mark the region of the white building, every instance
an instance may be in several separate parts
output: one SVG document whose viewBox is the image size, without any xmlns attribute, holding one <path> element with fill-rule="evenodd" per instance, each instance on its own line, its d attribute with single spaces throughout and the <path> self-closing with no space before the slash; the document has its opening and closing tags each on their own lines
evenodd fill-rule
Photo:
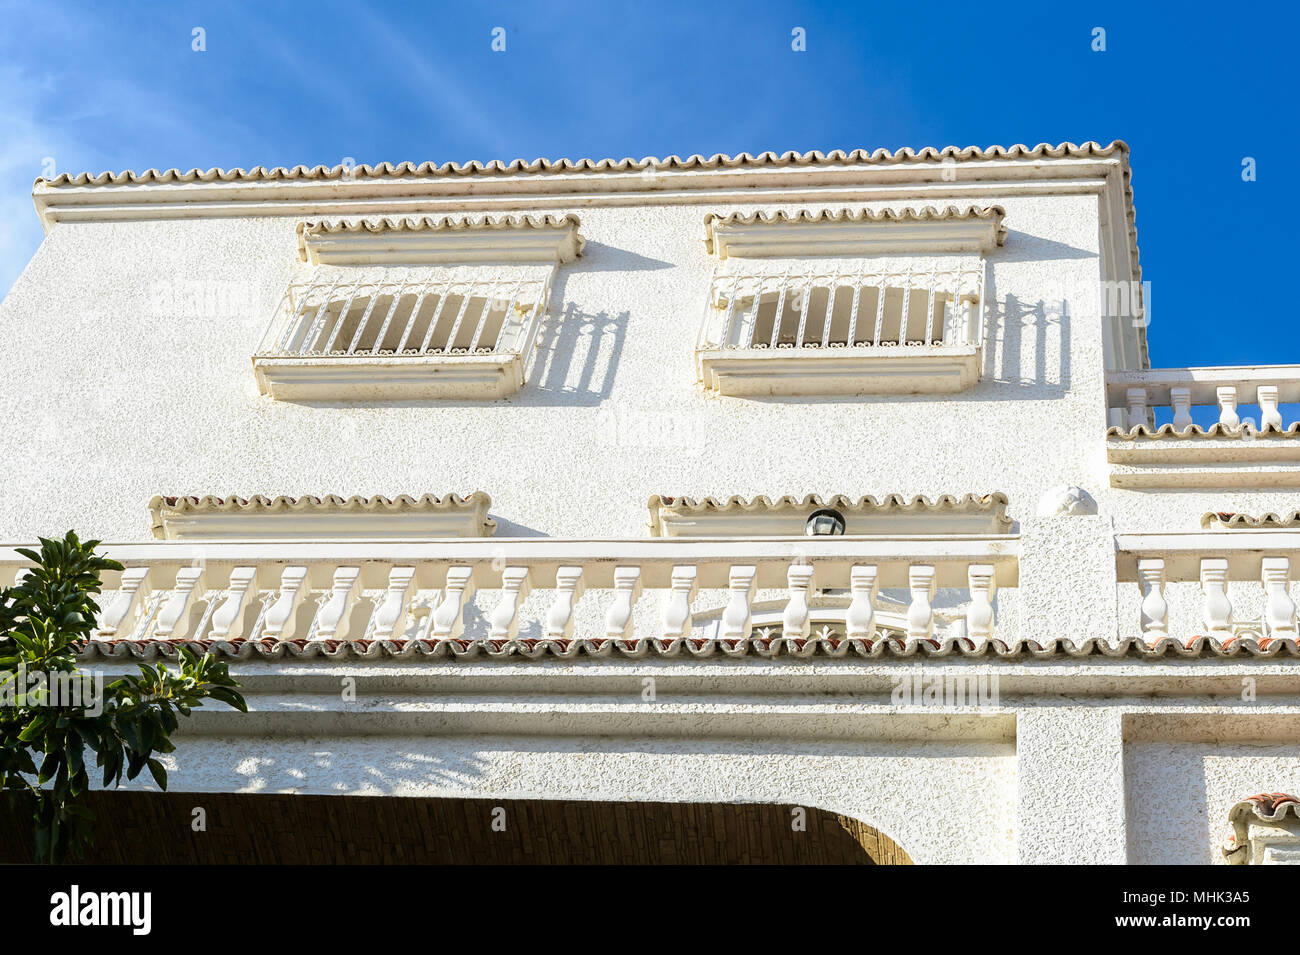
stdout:
<svg viewBox="0 0 1300 955">
<path fill-rule="evenodd" d="M 1300 366 L 1149 368 L 1146 335 L 1180 333 L 1141 284 L 1127 146 L 1076 145 L 676 159 L 100 174 L 37 181 L 33 195 L 48 237 L 0 307 L 0 386 L 8 412 L 0 538 L 18 544 L 74 528 L 128 566 L 108 587 L 87 665 L 114 672 L 194 642 L 231 658 L 252 712 L 207 708 L 192 716 L 171 766 L 172 793 L 295 793 L 323 807 L 360 795 L 456 800 L 768 805 L 829 812 L 880 862 L 1276 862 L 1300 859 L 1297 803 L 1245 797 L 1300 788 L 1300 693 L 1293 567 L 1300 555 L 1300 440 L 1289 405 L 1300 400 Z M 11 581 L 23 561 L 6 550 L 0 581 Z"/>
</svg>

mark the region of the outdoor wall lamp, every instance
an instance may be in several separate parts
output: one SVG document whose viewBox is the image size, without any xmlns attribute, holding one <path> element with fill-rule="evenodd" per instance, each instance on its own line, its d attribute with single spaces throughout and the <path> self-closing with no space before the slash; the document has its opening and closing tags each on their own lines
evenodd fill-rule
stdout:
<svg viewBox="0 0 1300 955">
<path fill-rule="evenodd" d="M 839 511 L 828 508 L 823 508 L 815 511 L 810 515 L 806 523 L 806 536 L 839 536 L 845 533 L 845 519 Z"/>
</svg>

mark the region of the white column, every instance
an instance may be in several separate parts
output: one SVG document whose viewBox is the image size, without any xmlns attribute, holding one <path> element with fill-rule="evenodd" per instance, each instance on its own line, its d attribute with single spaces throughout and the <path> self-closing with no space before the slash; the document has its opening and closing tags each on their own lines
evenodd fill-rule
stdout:
<svg viewBox="0 0 1300 955">
<path fill-rule="evenodd" d="M 247 595 L 257 589 L 257 572 L 255 567 L 234 567 L 231 572 L 224 600 L 212 615 L 209 634 L 212 639 L 233 640 L 241 636 L 244 622 L 243 612 Z"/>
<path fill-rule="evenodd" d="M 970 603 L 966 615 L 968 636 L 978 644 L 992 639 L 994 630 L 995 616 L 992 601 L 996 593 L 995 567 L 990 564 L 973 564 L 968 567 L 968 580 L 970 595 Z"/>
<path fill-rule="evenodd" d="M 1122 714 L 1117 710 L 1091 706 L 1025 707 L 1016 716 L 1016 847 L 1018 864 L 1124 864 L 1127 860 L 1127 843 Z"/>
<path fill-rule="evenodd" d="M 909 570 L 909 587 L 911 599 L 907 614 L 907 640 L 929 639 L 933 636 L 934 620 L 932 601 L 936 592 L 935 569 L 933 565 L 910 565 Z"/>
<path fill-rule="evenodd" d="M 671 588 L 665 596 L 661 612 L 661 620 L 664 640 L 690 636 L 692 629 L 692 617 L 691 604 L 698 592 L 698 568 L 694 565 L 678 565 L 673 568 L 671 576 Z"/>
<path fill-rule="evenodd" d="M 730 598 L 721 615 L 719 634 L 720 638 L 728 640 L 741 640 L 748 639 L 752 630 L 752 614 L 751 605 L 756 589 L 756 565 L 737 565 L 730 568 L 729 578 Z"/>
<path fill-rule="evenodd" d="M 181 567 L 177 572 L 174 588 L 170 591 L 159 610 L 153 630 L 153 637 L 160 639 L 174 639 L 184 637 L 189 627 L 189 616 L 187 612 L 196 590 L 202 594 L 204 574 L 203 568 L 189 567 Z"/>
<path fill-rule="evenodd" d="M 1272 427 L 1279 431 L 1285 429 L 1279 406 L 1279 390 L 1278 386 L 1260 385 L 1257 390 L 1257 398 L 1261 411 L 1260 430 L 1266 430 Z"/>
<path fill-rule="evenodd" d="M 1289 594 L 1290 572 L 1290 560 L 1286 558 L 1263 558 L 1261 575 L 1266 597 L 1263 623 L 1265 635 L 1270 638 L 1296 638 L 1296 605 Z"/>
<path fill-rule="evenodd" d="M 1193 419 L 1190 412 L 1191 400 L 1191 389 L 1186 387 L 1175 387 L 1170 389 L 1171 404 L 1173 412 L 1173 427 L 1180 432 L 1193 425 Z"/>
<path fill-rule="evenodd" d="M 574 607 L 584 592 L 583 573 L 581 566 L 561 566 L 556 571 L 556 593 L 546 617 L 544 632 L 545 638 L 551 640 L 564 640 L 571 639 L 574 631 Z"/>
<path fill-rule="evenodd" d="M 453 566 L 448 569 L 445 589 L 442 601 L 434 612 L 430 635 L 436 640 L 458 639 L 463 631 L 463 610 L 465 603 L 473 597 L 475 586 L 473 580 L 473 568 L 466 566 Z"/>
<path fill-rule="evenodd" d="M 807 639 L 810 632 L 810 602 L 814 576 L 814 568 L 807 564 L 793 564 L 788 568 L 787 575 L 789 599 L 783 614 L 783 639 Z"/>
<path fill-rule="evenodd" d="M 1164 596 L 1165 580 L 1165 563 L 1163 559 L 1154 558 L 1138 560 L 1138 573 L 1142 594 L 1140 621 L 1141 631 L 1147 642 L 1153 644 L 1168 635 L 1168 622 L 1169 608 Z"/>
<path fill-rule="evenodd" d="M 388 640 L 392 638 L 398 627 L 404 623 L 412 591 L 412 585 L 416 567 L 408 565 L 392 567 L 389 572 L 388 585 L 383 599 L 374 611 L 373 626 L 369 628 L 371 640 Z"/>
<path fill-rule="evenodd" d="M 1136 387 L 1127 389 L 1126 394 L 1128 409 L 1128 430 L 1147 424 L 1147 393 L 1145 388 Z"/>
<path fill-rule="evenodd" d="M 1237 403 L 1237 390 L 1235 386 L 1221 386 L 1216 389 L 1216 396 L 1220 411 L 1219 422 L 1222 426 L 1228 429 L 1237 429 L 1240 425 L 1240 418 L 1236 411 Z"/>
<path fill-rule="evenodd" d="M 1222 641 L 1230 639 L 1232 635 L 1231 626 L 1233 609 L 1232 604 L 1226 593 L 1227 579 L 1229 564 L 1226 558 L 1205 558 L 1200 561 L 1200 580 L 1203 592 L 1203 622 L 1206 629 L 1206 635 Z"/>
<path fill-rule="evenodd" d="M 846 613 L 846 635 L 847 639 L 869 640 L 874 637 L 874 611 L 873 602 L 879 591 L 878 565 L 858 565 L 851 568 L 850 583 L 851 601 Z"/>
<path fill-rule="evenodd" d="M 489 636 L 492 640 L 511 640 L 517 636 L 519 625 L 519 610 L 523 600 L 527 597 L 531 590 L 531 579 L 529 569 L 525 567 L 507 567 L 502 572 L 502 596 L 491 614 Z"/>
<path fill-rule="evenodd" d="M 149 568 L 133 568 L 123 569 L 121 576 L 121 582 L 117 592 L 106 604 L 101 613 L 98 631 L 99 636 L 116 637 L 129 632 L 133 621 L 145 597 L 150 593 L 149 578 Z"/>
<path fill-rule="evenodd" d="M 341 639 L 340 627 L 345 625 L 345 618 L 358 588 L 360 567 L 355 566 L 343 566 L 335 570 L 331 592 L 317 614 L 312 639 L 319 640 Z"/>
<path fill-rule="evenodd" d="M 634 627 L 633 610 L 642 590 L 641 575 L 641 568 L 636 566 L 622 566 L 614 568 L 614 595 L 605 618 L 605 637 L 610 639 L 632 640 Z"/>
<path fill-rule="evenodd" d="M 260 636 L 275 639 L 288 639 L 292 636 L 293 616 L 303 597 L 307 570 L 305 566 L 291 566 L 284 567 L 281 577 L 279 593 L 275 601 L 266 612 Z"/>
</svg>

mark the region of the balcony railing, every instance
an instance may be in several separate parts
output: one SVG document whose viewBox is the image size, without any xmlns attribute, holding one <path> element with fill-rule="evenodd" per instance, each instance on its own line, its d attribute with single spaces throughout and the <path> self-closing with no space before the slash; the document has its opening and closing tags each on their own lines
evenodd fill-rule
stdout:
<svg viewBox="0 0 1300 955">
<path fill-rule="evenodd" d="M 1108 458 L 1112 465 L 1111 484 L 1120 487 L 1165 487 L 1300 486 L 1300 425 L 1294 403 L 1300 402 L 1300 366 L 1280 366 L 1161 369 L 1109 374 L 1107 384 L 1109 413 Z"/>
<path fill-rule="evenodd" d="M 1300 562 L 1300 531 L 1223 532 L 1121 535 L 1117 539 L 1122 618 L 1131 622 L 1149 644 L 1173 635 L 1183 643 L 1197 635 L 1225 642 L 1245 638 L 1264 640 L 1297 639 L 1297 606 L 1293 593 Z"/>
<path fill-rule="evenodd" d="M 839 635 L 869 641 L 886 632 L 913 640 L 932 640 L 951 627 L 977 641 L 994 636 L 998 588 L 1016 588 L 1018 571 L 1015 537 L 964 538 L 777 540 L 742 542 L 721 539 L 625 541 L 455 540 L 432 543 L 245 543 L 104 545 L 104 552 L 125 564 L 125 571 L 107 574 L 96 635 L 103 640 L 414 640 L 445 641 L 707 639 L 744 640 L 754 634 L 754 619 L 780 618 L 763 629 L 772 636 L 806 640 L 822 618 L 834 619 Z M 28 563 L 10 550 L 0 563 L 0 583 L 12 582 Z M 886 591 L 901 593 L 901 601 L 887 602 Z"/>
<path fill-rule="evenodd" d="M 1180 437 L 1204 434 L 1217 424 L 1219 434 L 1240 435 L 1248 431 L 1287 431 L 1298 419 L 1292 414 L 1285 414 L 1282 405 L 1300 402 L 1300 365 L 1278 365 L 1274 366 L 1159 369 L 1109 374 L 1107 382 L 1111 426 L 1126 431 L 1143 427 L 1156 431 L 1156 408 L 1166 409 L 1172 414 L 1170 432 Z M 1213 409 L 1212 419 L 1197 425 L 1193 412 L 1203 408 Z M 1241 405 L 1257 404 L 1257 412 L 1242 414 Z"/>
<path fill-rule="evenodd" d="M 983 266 L 883 269 L 868 262 L 762 263 L 738 259 L 718 264 L 697 343 L 700 376 L 705 385 L 724 394 L 898 393 L 960 390 L 978 379 L 978 355 L 983 333 Z"/>
<path fill-rule="evenodd" d="M 310 280 L 290 285 L 253 360 L 261 391 L 278 398 L 499 397 L 522 386 L 525 358 L 530 354 L 554 269 L 550 266 L 516 264 L 488 270 L 473 267 L 423 266 L 378 268 L 322 267 L 314 272 Z"/>
</svg>

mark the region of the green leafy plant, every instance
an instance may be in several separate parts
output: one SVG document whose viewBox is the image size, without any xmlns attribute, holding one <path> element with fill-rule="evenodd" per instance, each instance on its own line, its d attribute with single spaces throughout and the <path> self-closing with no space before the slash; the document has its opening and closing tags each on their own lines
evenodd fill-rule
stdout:
<svg viewBox="0 0 1300 955">
<path fill-rule="evenodd" d="M 224 662 L 180 648 L 180 671 L 141 664 L 140 675 L 126 675 L 103 687 L 103 677 L 77 668 L 77 655 L 94 626 L 103 570 L 121 570 L 123 565 L 94 553 L 99 541 L 81 542 L 73 531 L 61 540 L 40 539 L 40 552 L 21 548 L 18 552 L 36 564 L 16 586 L 0 590 L 0 783 L 14 808 L 25 810 L 33 820 L 37 862 L 58 863 L 83 854 L 93 841 L 95 814 L 84 804 L 92 770 L 102 770 L 103 787 L 116 786 L 148 769 L 157 784 L 166 790 L 167 774 L 157 755 L 176 749 L 170 738 L 184 716 L 210 698 L 246 712 L 246 704 Z M 96 692 L 80 694 L 61 692 L 77 683 Z"/>
</svg>

